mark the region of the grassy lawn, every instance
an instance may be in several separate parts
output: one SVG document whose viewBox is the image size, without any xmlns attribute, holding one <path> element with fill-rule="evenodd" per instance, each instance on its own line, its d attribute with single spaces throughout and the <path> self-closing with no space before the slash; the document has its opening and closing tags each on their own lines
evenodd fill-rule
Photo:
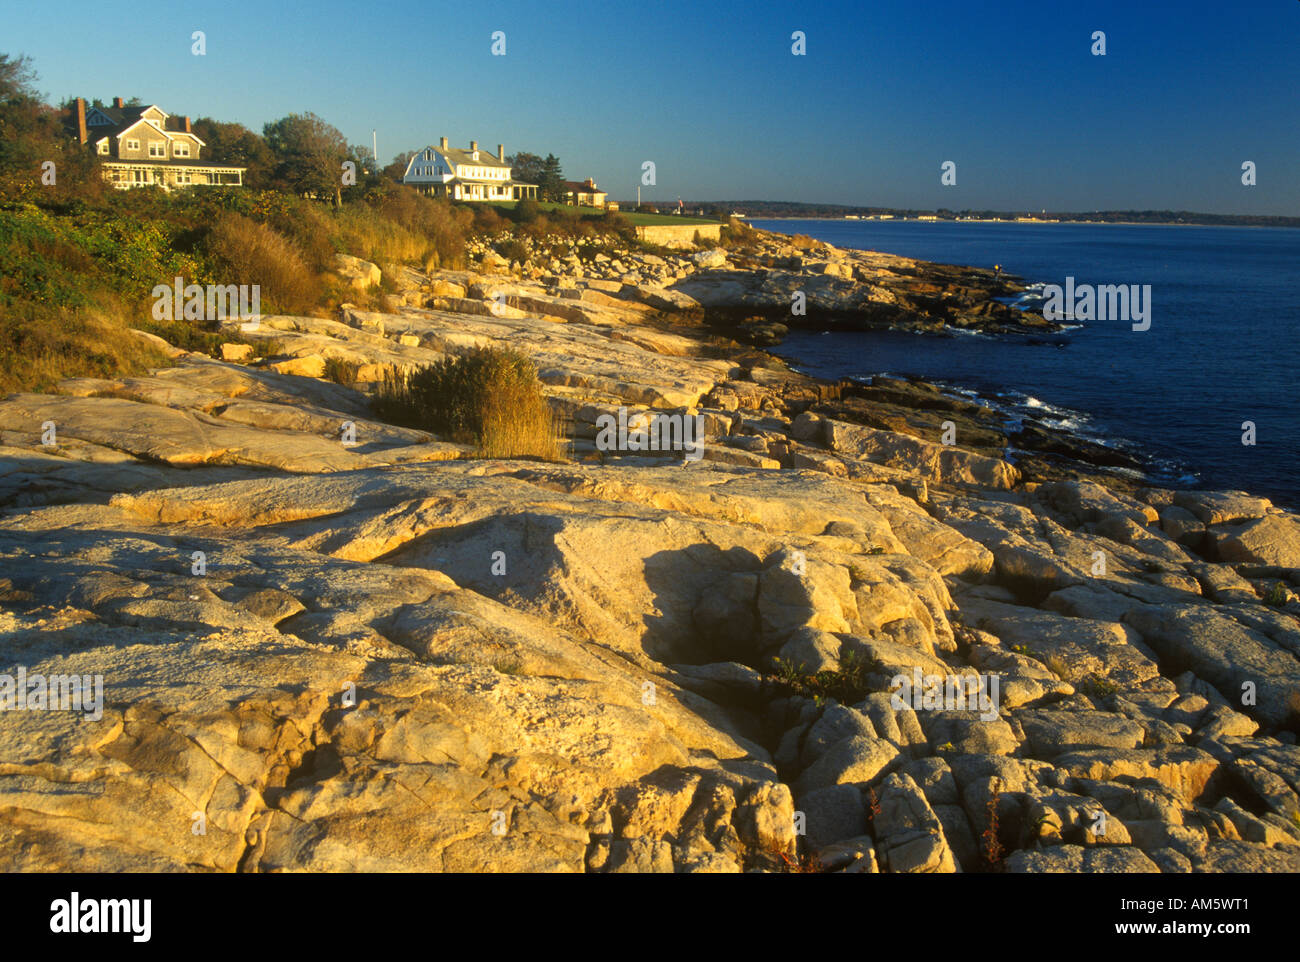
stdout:
<svg viewBox="0 0 1300 962">
<path fill-rule="evenodd" d="M 638 213 L 629 211 L 619 211 L 634 226 L 683 225 L 715 224 L 719 221 L 675 215 Z M 605 213 L 604 209 L 583 206 L 576 209 L 582 217 L 599 217 Z M 554 202 L 539 202 L 539 207 L 546 212 L 558 209 L 575 210 L 572 206 Z M 513 209 L 518 201 L 488 201 L 480 202 L 503 209 Z"/>
<path fill-rule="evenodd" d="M 624 212 L 624 216 L 634 225 L 641 226 L 676 225 L 691 225 L 716 224 L 720 222 L 712 219 L 673 215 Z"/>
</svg>

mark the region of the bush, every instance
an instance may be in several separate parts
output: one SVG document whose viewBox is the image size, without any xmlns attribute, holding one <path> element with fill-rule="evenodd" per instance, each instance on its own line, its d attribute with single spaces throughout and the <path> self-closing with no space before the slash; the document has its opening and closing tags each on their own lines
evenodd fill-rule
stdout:
<svg viewBox="0 0 1300 962">
<path fill-rule="evenodd" d="M 474 230 L 481 234 L 492 234 L 501 232 L 509 228 L 510 224 L 507 220 L 503 219 L 495 207 L 487 204 L 477 204 L 472 208 Z"/>
<path fill-rule="evenodd" d="M 523 263 L 528 260 L 531 255 L 528 247 L 521 241 L 514 239 L 510 239 L 496 244 L 496 252 L 509 261 Z"/>
<path fill-rule="evenodd" d="M 524 198 L 519 201 L 515 207 L 514 214 L 516 222 L 521 223 L 528 223 L 536 220 L 541 214 L 541 208 L 539 204 L 535 199 L 529 198 Z"/>
<path fill-rule="evenodd" d="M 529 457 L 556 460 L 561 456 L 557 421 L 545 399 L 533 361 L 517 351 L 493 348 L 478 348 L 408 372 L 390 367 L 378 388 L 373 405 L 376 415 L 392 423 L 429 431 L 458 442 L 474 444 L 480 457 L 497 458 Z"/>
<path fill-rule="evenodd" d="M 753 229 L 737 219 L 733 218 L 720 230 L 720 246 L 729 249 L 752 249 L 757 243 L 757 234 Z"/>
</svg>

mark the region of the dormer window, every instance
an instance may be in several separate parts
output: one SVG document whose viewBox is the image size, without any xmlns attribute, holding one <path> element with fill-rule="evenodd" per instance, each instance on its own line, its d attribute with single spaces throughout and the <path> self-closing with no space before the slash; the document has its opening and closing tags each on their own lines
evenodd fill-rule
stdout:
<svg viewBox="0 0 1300 962">
<path fill-rule="evenodd" d="M 100 141 L 97 148 L 100 155 L 109 155 L 109 144 L 106 139 Z"/>
<path fill-rule="evenodd" d="M 137 139 L 128 139 L 125 144 L 126 149 L 129 151 L 138 151 L 140 148 L 140 141 Z"/>
<path fill-rule="evenodd" d="M 176 157 L 190 157 L 190 148 L 188 143 L 180 142 L 179 141 L 174 144 L 173 152 Z"/>
<path fill-rule="evenodd" d="M 479 152 L 475 150 L 472 154 L 472 158 L 476 163 L 479 159 Z"/>
<path fill-rule="evenodd" d="M 166 146 L 165 142 L 151 141 L 148 146 L 148 153 L 149 157 L 166 158 Z"/>
</svg>

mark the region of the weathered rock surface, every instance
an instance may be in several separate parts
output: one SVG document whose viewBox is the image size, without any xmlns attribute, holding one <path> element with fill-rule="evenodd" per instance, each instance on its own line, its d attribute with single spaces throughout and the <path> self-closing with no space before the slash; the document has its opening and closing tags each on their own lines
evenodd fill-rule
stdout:
<svg viewBox="0 0 1300 962">
<path fill-rule="evenodd" d="M 11 675 L 103 677 L 102 710 L 12 708 L 0 733 L 0 865 L 15 870 L 390 871 L 777 871 L 809 856 L 831 871 L 951 872 L 988 870 L 982 837 L 995 811 L 1007 871 L 1296 871 L 1300 861 L 1300 615 L 1294 514 L 1240 492 L 1169 492 L 1006 460 L 1009 440 L 980 405 L 897 379 L 858 388 L 822 384 L 705 333 L 691 318 L 700 303 L 777 305 L 797 279 L 827 311 L 856 304 L 878 319 L 911 316 L 916 326 L 977 323 L 962 313 L 992 289 L 977 276 L 934 274 L 973 286 L 951 309 L 924 305 L 911 261 L 819 251 L 754 269 L 764 253 L 645 256 L 557 263 L 546 277 L 495 262 L 494 276 L 384 266 L 406 306 L 386 314 L 346 308 L 339 319 L 268 317 L 249 336 L 279 342 L 271 359 L 231 350 L 222 361 L 176 351 L 175 365 L 146 377 L 64 382 L 59 393 L 0 399 L 0 631 Z M 388 366 L 417 366 L 479 344 L 510 346 L 530 355 L 573 443 L 565 463 L 473 460 L 464 446 L 375 419 L 368 397 Z M 620 409 L 701 416 L 707 457 L 595 449 L 597 418 Z M 951 697 L 972 680 L 997 693 L 990 713 Z M 342 260 L 340 269 L 370 286 L 380 268 Z M 958 422 L 957 445 L 942 444 L 936 424 Z"/>
</svg>

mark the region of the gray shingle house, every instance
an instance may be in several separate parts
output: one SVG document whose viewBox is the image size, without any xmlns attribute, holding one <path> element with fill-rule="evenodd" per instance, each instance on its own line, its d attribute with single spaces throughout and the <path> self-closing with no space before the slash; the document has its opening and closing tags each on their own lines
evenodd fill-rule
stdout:
<svg viewBox="0 0 1300 962">
<path fill-rule="evenodd" d="M 206 144 L 193 133 L 189 117 L 174 117 L 155 106 L 126 106 L 120 97 L 115 99 L 112 107 L 87 105 L 84 99 L 77 97 L 67 126 L 81 144 L 89 147 L 101 163 L 105 179 L 118 189 L 155 185 L 165 189 L 202 185 L 242 186 L 242 177 L 246 168 L 204 163 L 201 156 Z"/>
</svg>

